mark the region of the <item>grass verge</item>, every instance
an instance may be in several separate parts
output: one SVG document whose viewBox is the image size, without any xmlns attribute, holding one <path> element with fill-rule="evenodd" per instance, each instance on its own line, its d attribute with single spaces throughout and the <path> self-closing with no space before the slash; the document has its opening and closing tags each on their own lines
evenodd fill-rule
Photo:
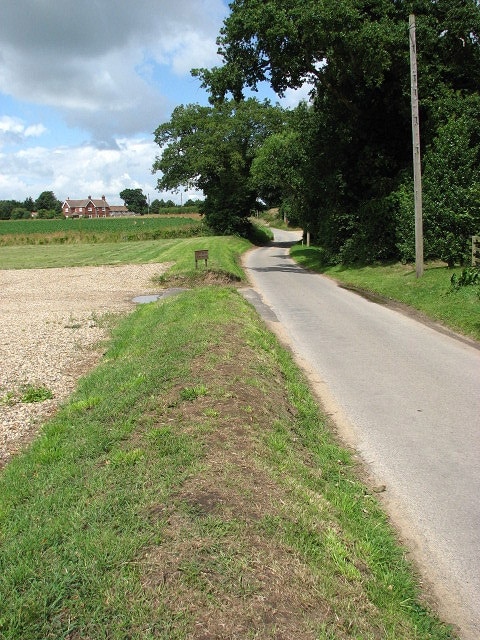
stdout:
<svg viewBox="0 0 480 640">
<path fill-rule="evenodd" d="M 378 294 L 392 300 L 401 302 L 425 314 L 430 318 L 458 332 L 480 341 L 480 301 L 477 287 L 464 287 L 456 291 L 451 291 L 450 280 L 452 273 L 460 274 L 461 268 L 449 269 L 442 263 L 427 264 L 422 278 L 417 279 L 414 266 L 397 263 L 388 265 L 352 266 L 337 265 L 333 266 L 324 266 L 322 249 L 297 245 L 291 248 L 291 256 L 304 267 L 327 275 L 350 287 Z"/>
<path fill-rule="evenodd" d="M 208 287 L 139 307 L 119 324 L 101 366 L 80 381 L 78 389 L 25 453 L 14 458 L 0 474 L 0 636 L 2 640 L 50 638 L 95 639 L 289 638 L 316 639 L 445 639 L 454 637 L 422 604 L 412 572 L 375 498 L 357 479 L 351 455 L 334 442 L 308 387 L 289 355 L 266 330 L 251 307 L 232 288 Z"/>
<path fill-rule="evenodd" d="M 0 269 L 40 268 L 132 264 L 159 262 L 175 262 L 171 274 L 190 273 L 195 270 L 194 251 L 198 249 L 209 249 L 208 269 L 231 273 L 232 277 L 243 278 L 243 272 L 239 266 L 239 256 L 251 246 L 248 241 L 237 237 L 210 237 L 116 243 L 65 245 L 39 245 L 2 247 L 0 265 Z"/>
</svg>

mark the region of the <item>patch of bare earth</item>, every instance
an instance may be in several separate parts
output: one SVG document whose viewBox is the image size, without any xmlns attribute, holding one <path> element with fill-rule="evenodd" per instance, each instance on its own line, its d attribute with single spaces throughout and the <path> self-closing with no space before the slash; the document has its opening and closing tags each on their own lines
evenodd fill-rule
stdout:
<svg viewBox="0 0 480 640">
<path fill-rule="evenodd" d="M 142 264 L 114 266 L 8 270 L 0 270 L 0 466 L 34 437 L 41 425 L 72 392 L 80 376 L 93 368 L 100 358 L 102 345 L 109 334 L 108 315 L 130 312 L 135 307 L 132 298 L 140 294 L 151 292 L 154 286 L 151 279 L 165 272 L 169 264 Z M 45 388 L 52 392 L 54 398 L 40 402 L 29 403 L 21 402 L 22 390 L 27 386 Z"/>
<path fill-rule="evenodd" d="M 156 426 L 173 425 L 183 433 L 195 435 L 201 428 L 204 454 L 201 470 L 184 482 L 171 503 L 152 505 L 149 516 L 165 524 L 162 543 L 148 548 L 138 562 L 146 595 L 157 608 L 169 611 L 175 626 L 182 615 L 186 618 L 188 640 L 239 639 L 313 640 L 318 637 L 319 627 L 332 621 L 335 615 L 319 586 L 318 576 L 296 550 L 280 542 L 268 529 L 268 522 L 288 510 L 293 498 L 270 472 L 266 463 L 265 438 L 272 428 L 272 419 L 291 416 L 282 381 L 249 370 L 249 351 L 239 338 L 232 335 L 228 344 L 211 349 L 208 355 L 194 365 L 193 376 L 208 392 L 190 402 L 179 402 L 181 387 L 173 388 L 160 411 Z"/>
</svg>

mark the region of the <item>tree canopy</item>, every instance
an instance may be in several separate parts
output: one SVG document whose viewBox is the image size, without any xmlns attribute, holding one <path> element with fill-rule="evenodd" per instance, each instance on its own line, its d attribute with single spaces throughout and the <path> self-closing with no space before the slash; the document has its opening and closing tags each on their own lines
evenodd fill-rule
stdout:
<svg viewBox="0 0 480 640">
<path fill-rule="evenodd" d="M 283 111 L 278 107 L 273 107 L 267 102 L 261 103 L 253 99 L 238 102 L 231 100 L 211 107 L 194 104 L 178 106 L 174 111 L 170 121 L 159 126 L 155 132 L 155 141 L 163 151 L 156 159 L 152 170 L 162 174 L 158 181 L 158 190 L 175 190 L 181 186 L 201 190 L 207 196 L 201 206 L 209 225 L 218 233 L 245 233 L 248 229 L 248 217 L 255 206 L 258 193 L 251 179 L 250 170 L 257 151 L 268 137 L 283 125 Z"/>
<path fill-rule="evenodd" d="M 146 213 L 148 209 L 148 205 L 147 198 L 140 187 L 135 189 L 125 189 L 119 193 L 120 197 L 124 202 L 127 207 L 131 212 L 140 214 L 142 215 Z"/>
<path fill-rule="evenodd" d="M 425 257 L 446 259 L 449 264 L 465 258 L 468 237 L 480 232 L 480 143 L 479 139 L 480 73 L 480 2 L 476 0 L 232 0 L 218 39 L 222 67 L 191 70 L 210 94 L 210 108 L 197 105 L 180 106 L 174 111 L 171 121 L 159 127 L 154 136 L 162 151 L 153 168 L 162 173 L 158 189 L 174 189 L 184 186 L 203 190 L 206 196 L 205 209 L 213 227 L 224 232 L 240 231 L 258 195 L 267 203 L 281 204 L 288 217 L 303 225 L 334 260 L 345 261 L 396 258 L 411 259 L 414 229 L 409 54 L 409 14 L 416 14 L 421 130 L 424 175 Z M 245 97 L 247 88 L 256 90 L 266 81 L 281 96 L 288 90 L 310 85 L 310 100 L 287 112 Z"/>
<path fill-rule="evenodd" d="M 58 215 L 61 211 L 62 203 L 56 198 L 55 194 L 51 191 L 43 191 L 38 197 L 35 203 L 35 207 L 37 211 L 51 211 Z"/>
<path fill-rule="evenodd" d="M 47 218 L 60 217 L 62 203 L 58 200 L 52 191 L 43 191 L 35 201 L 29 196 L 24 201 L 8 200 L 0 200 L 0 219 L 12 219 L 31 218 L 31 215 L 34 210 L 39 218 Z"/>
<path fill-rule="evenodd" d="M 255 89 L 266 80 L 279 95 L 310 82 L 312 100 L 307 117 L 293 118 L 289 136 L 268 141 L 260 160 L 256 164 L 257 179 L 266 187 L 267 170 L 279 150 L 286 161 L 272 177 L 271 189 L 277 188 L 290 159 L 300 155 L 307 160 L 294 163 L 299 173 L 294 180 L 290 174 L 283 196 L 293 202 L 292 184 L 296 184 L 295 207 L 305 225 L 340 259 L 373 259 L 407 255 L 411 240 L 410 226 L 405 224 L 413 209 L 405 195 L 411 191 L 411 134 L 408 17 L 413 11 L 417 17 L 417 39 L 422 139 L 426 177 L 425 219 L 429 256 L 439 252 L 432 241 L 433 234 L 452 233 L 464 248 L 469 234 L 478 233 L 479 214 L 473 215 L 472 197 L 479 212 L 478 196 L 446 194 L 441 203 L 435 193 L 448 191 L 450 183 L 462 184 L 462 166 L 442 163 L 438 146 L 450 140 L 461 150 L 459 139 L 467 146 L 466 159 L 473 186 L 469 193 L 478 194 L 478 117 L 469 105 L 477 98 L 480 85 L 480 8 L 477 0 L 323 0 L 233 0 L 218 41 L 223 67 L 193 71 L 211 92 L 211 103 L 220 104 L 229 94 L 241 101 L 245 86 Z M 456 199 L 456 207 L 467 207 L 471 215 L 466 223 L 452 225 L 452 214 L 435 210 Z M 455 124 L 463 110 L 466 114 L 461 124 Z"/>
</svg>

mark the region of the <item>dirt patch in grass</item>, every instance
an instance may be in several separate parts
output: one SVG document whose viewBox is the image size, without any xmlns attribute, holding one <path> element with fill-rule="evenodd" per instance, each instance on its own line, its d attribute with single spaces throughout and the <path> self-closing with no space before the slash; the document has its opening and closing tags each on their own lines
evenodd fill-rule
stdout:
<svg viewBox="0 0 480 640">
<path fill-rule="evenodd" d="M 257 638 L 282 640 L 318 638 L 320 629 L 335 626 L 337 638 L 350 638 L 347 619 L 342 634 L 342 622 L 322 590 L 317 572 L 296 549 L 278 540 L 274 523 L 285 517 L 295 519 L 294 492 L 277 480 L 265 462 L 268 458 L 265 441 L 272 430 L 272 423 L 283 417 L 291 422 L 292 410 L 287 399 L 283 379 L 252 369 L 249 349 L 233 331 L 228 344 L 220 344 L 194 363 L 192 370 L 195 386 L 188 388 L 179 385 L 171 389 L 157 419 L 157 429 L 170 425 L 193 438 L 201 436 L 203 458 L 200 471 L 185 481 L 168 504 L 152 505 L 149 514 L 163 529 L 161 543 L 149 547 L 138 561 L 142 571 L 142 583 L 147 597 L 169 612 L 167 619 L 178 620 L 182 614 L 186 629 L 185 634 L 177 636 L 196 640 Z M 360 590 L 354 596 L 360 609 L 370 609 L 371 605 Z M 321 501 L 321 496 L 314 494 L 311 501 Z"/>
</svg>

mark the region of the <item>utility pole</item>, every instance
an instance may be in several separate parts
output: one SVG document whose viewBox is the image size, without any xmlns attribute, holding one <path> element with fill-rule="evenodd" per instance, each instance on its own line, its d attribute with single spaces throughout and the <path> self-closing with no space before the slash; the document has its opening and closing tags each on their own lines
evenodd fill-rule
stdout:
<svg viewBox="0 0 480 640">
<path fill-rule="evenodd" d="M 417 74 L 416 35 L 415 15 L 411 14 L 409 18 L 410 60 L 411 82 L 412 131 L 413 143 L 414 192 L 415 198 L 415 246 L 416 278 L 422 277 L 424 271 L 423 248 L 423 224 L 422 201 L 421 157 L 420 148 L 419 108 Z"/>
</svg>

